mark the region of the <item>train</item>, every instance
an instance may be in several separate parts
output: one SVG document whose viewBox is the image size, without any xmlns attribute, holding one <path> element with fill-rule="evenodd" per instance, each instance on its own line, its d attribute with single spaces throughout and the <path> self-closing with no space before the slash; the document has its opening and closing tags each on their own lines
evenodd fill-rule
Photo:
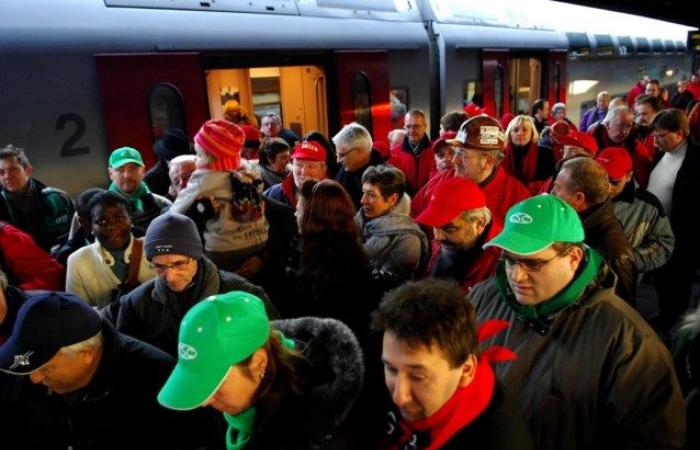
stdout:
<svg viewBox="0 0 700 450">
<path fill-rule="evenodd" d="M 0 3 L 0 145 L 11 144 L 25 148 L 37 178 L 75 194 L 88 187 L 106 185 L 108 152 L 125 145 L 140 149 L 148 165 L 154 163 L 153 144 L 169 126 L 182 128 L 191 139 L 205 120 L 222 117 L 222 105 L 231 98 L 256 115 L 275 112 L 281 115 L 284 126 L 301 135 L 312 129 L 332 136 L 344 124 L 358 120 L 378 139 L 384 139 L 408 107 L 426 111 L 432 136 L 436 136 L 441 114 L 462 108 L 466 102 L 480 98 L 485 111 L 494 116 L 522 112 L 537 97 L 567 104 L 569 118 L 576 122 L 601 89 L 622 96 L 644 74 L 669 87 L 691 74 L 693 55 L 686 42 L 690 27 L 551 1 L 396 0 L 25 0 Z"/>
</svg>

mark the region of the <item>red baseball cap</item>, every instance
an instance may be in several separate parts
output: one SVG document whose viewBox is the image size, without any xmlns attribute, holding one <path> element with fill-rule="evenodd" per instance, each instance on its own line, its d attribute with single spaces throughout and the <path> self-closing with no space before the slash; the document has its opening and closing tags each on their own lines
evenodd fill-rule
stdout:
<svg viewBox="0 0 700 450">
<path fill-rule="evenodd" d="M 300 159 L 316 161 L 326 161 L 326 151 L 324 147 L 317 143 L 312 141 L 304 141 L 295 145 L 293 152 L 291 156 L 292 159 Z"/>
<path fill-rule="evenodd" d="M 581 131 L 570 130 L 567 135 L 559 136 L 556 139 L 563 145 L 570 145 L 580 147 L 587 151 L 592 155 L 595 155 L 598 149 L 597 143 L 595 139 L 591 134 L 580 132 Z"/>
<path fill-rule="evenodd" d="M 609 178 L 615 180 L 619 180 L 626 176 L 632 169 L 633 163 L 628 151 L 624 148 L 620 147 L 607 147 L 600 152 L 596 159 L 607 171 Z"/>
<path fill-rule="evenodd" d="M 485 197 L 482 191 L 476 183 L 469 179 L 461 177 L 453 177 L 442 181 L 436 188 L 431 197 L 428 207 L 420 214 L 415 218 L 416 222 L 433 227 L 438 227 L 446 225 L 453 220 L 461 213 L 465 211 L 481 208 L 486 206 L 486 202 Z"/>
</svg>

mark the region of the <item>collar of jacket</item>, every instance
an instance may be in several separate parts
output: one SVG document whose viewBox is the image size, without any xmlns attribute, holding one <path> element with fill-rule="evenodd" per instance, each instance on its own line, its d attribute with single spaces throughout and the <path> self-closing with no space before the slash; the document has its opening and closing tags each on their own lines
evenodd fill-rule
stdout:
<svg viewBox="0 0 700 450">
<path fill-rule="evenodd" d="M 179 305 L 177 298 L 177 294 L 168 288 L 164 281 L 159 276 L 155 278 L 153 291 L 150 297 L 155 301 L 165 305 L 169 304 L 176 305 L 179 310 L 182 306 L 188 307 L 182 313 L 186 312 L 189 307 L 200 300 L 212 295 L 218 294 L 220 289 L 220 278 L 217 267 L 207 257 L 203 256 L 197 261 L 198 265 L 197 272 L 194 277 L 192 285 L 188 289 L 191 295 L 186 301 L 187 305 Z"/>
</svg>

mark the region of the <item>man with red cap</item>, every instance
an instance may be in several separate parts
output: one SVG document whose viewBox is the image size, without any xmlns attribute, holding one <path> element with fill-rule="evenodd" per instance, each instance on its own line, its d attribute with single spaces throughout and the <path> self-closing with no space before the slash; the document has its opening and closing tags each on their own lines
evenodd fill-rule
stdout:
<svg viewBox="0 0 700 450">
<path fill-rule="evenodd" d="M 241 152 L 245 139 L 244 133 L 239 126 L 224 120 L 210 120 L 203 125 L 195 136 L 196 168 L 186 186 L 179 194 L 171 210 L 178 213 L 191 215 L 203 230 L 205 253 L 220 269 L 242 273 L 258 256 L 263 251 L 268 238 L 268 224 L 263 213 L 261 194 L 262 182 L 255 174 L 241 167 Z M 262 264 L 256 264 L 259 270 Z"/>
<path fill-rule="evenodd" d="M 469 119 L 463 123 L 455 139 L 447 141 L 453 148 L 455 152 L 453 159 L 454 170 L 439 173 L 434 177 L 417 193 L 412 202 L 411 211 L 412 217 L 416 217 L 427 208 L 431 198 L 436 188 L 443 180 L 455 177 L 467 178 L 478 184 L 486 197 L 486 204 L 494 217 L 503 218 L 508 208 L 512 205 L 530 196 L 528 189 L 514 177 L 508 174 L 501 166 L 505 145 L 505 135 L 498 121 L 488 116 L 480 115 Z"/>
<path fill-rule="evenodd" d="M 610 188 L 609 195 L 613 203 L 615 215 L 622 225 L 626 235 L 629 240 L 633 250 L 635 267 L 639 273 L 647 272 L 662 266 L 667 262 L 671 255 L 674 245 L 674 235 L 669 221 L 658 198 L 653 194 L 647 191 L 636 187 L 633 181 L 632 161 L 626 149 L 618 147 L 609 147 L 602 150 L 596 159 L 607 171 Z"/>
<path fill-rule="evenodd" d="M 429 205 L 416 219 L 418 223 L 433 228 L 435 238 L 428 270 L 432 276 L 454 279 L 460 283 L 463 291 L 467 292 L 477 283 L 486 279 L 494 274 L 500 252 L 494 248 L 482 249 L 483 244 L 490 240 L 502 230 L 502 219 L 493 217 L 486 203 L 486 198 L 477 184 L 466 178 L 454 177 L 445 180 L 438 185 L 431 197 Z"/>
<path fill-rule="evenodd" d="M 557 133 L 556 130 L 551 134 L 552 138 L 552 143 L 557 142 L 560 148 L 561 158 L 556 165 L 551 178 L 541 186 L 540 193 L 547 193 L 551 191 L 554 181 L 564 162 L 572 158 L 579 156 L 590 158 L 594 158 L 598 149 L 598 145 L 592 135 L 575 130 L 570 130 L 567 125 L 567 131 L 563 133 Z M 556 127 L 558 123 L 553 126 Z"/>
<path fill-rule="evenodd" d="M 296 145 L 291 156 L 292 162 L 292 171 L 282 182 L 272 186 L 263 193 L 267 198 L 271 198 L 290 206 L 296 208 L 297 200 L 301 186 L 305 180 L 310 179 L 321 180 L 327 178 L 326 152 L 325 148 L 317 142 L 309 141 L 305 141 Z"/>
</svg>

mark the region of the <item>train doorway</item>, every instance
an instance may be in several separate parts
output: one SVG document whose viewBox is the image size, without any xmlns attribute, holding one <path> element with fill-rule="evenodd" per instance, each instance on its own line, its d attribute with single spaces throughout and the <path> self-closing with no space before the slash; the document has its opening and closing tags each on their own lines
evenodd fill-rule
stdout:
<svg viewBox="0 0 700 450">
<path fill-rule="evenodd" d="M 511 89 L 511 100 L 510 111 L 516 114 L 528 114 L 530 105 L 536 100 L 542 96 L 541 88 L 542 84 L 542 63 L 539 58 L 527 57 L 519 57 L 517 58 L 509 58 L 508 69 L 509 85 Z"/>
<path fill-rule="evenodd" d="M 315 65 L 300 65 L 294 66 L 227 68 L 206 70 L 205 75 L 207 90 L 207 97 L 211 118 L 223 118 L 223 106 L 230 100 L 238 101 L 244 111 L 255 116 L 258 125 L 265 114 L 276 113 L 282 118 L 283 126 L 292 130 L 300 137 L 312 130 L 318 130 L 328 136 L 328 117 L 326 91 L 326 75 L 323 67 Z"/>
</svg>

